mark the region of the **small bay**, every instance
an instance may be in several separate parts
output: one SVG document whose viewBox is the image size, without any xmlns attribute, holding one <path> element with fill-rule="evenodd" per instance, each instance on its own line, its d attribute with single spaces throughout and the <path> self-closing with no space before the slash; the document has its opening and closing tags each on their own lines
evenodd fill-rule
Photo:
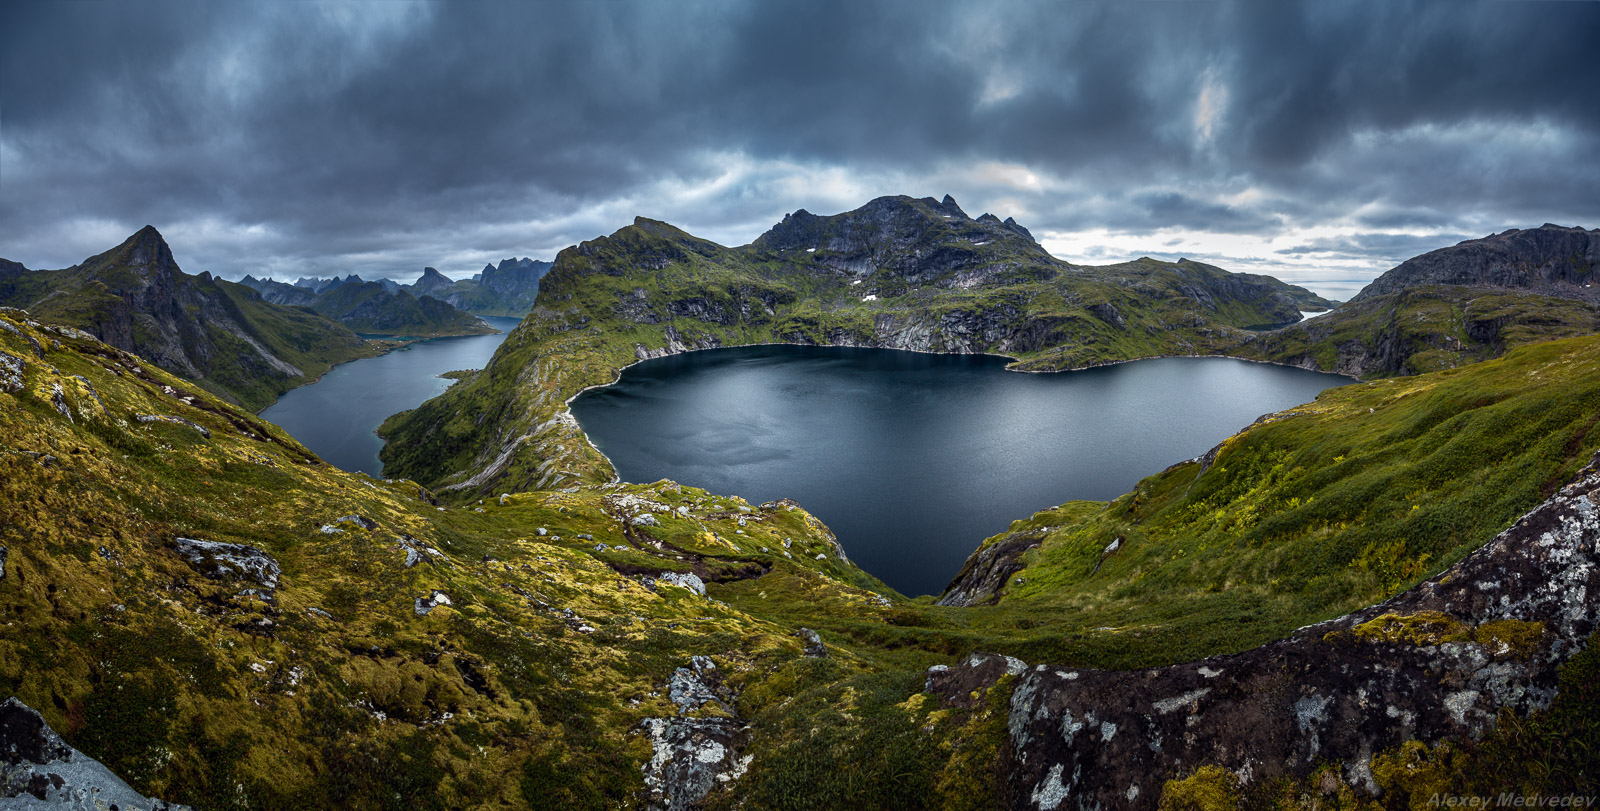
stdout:
<svg viewBox="0 0 1600 811">
<path fill-rule="evenodd" d="M 1033 512 L 1075 499 L 1106 500 L 1127 492 L 1140 478 L 1202 453 L 1262 415 L 1311 401 L 1323 389 L 1354 382 L 1346 377 L 1225 358 L 1161 358 L 1057 374 L 1025 374 L 1005 371 L 1006 359 L 990 356 L 924 354 L 892 350 L 786 346 L 761 346 L 695 352 L 642 362 L 624 370 L 618 383 L 586 392 L 571 404 L 579 423 L 625 481 L 648 482 L 664 478 L 757 502 L 791 497 L 830 526 L 855 562 L 906 595 L 939 593 L 982 540 Z"/>
<path fill-rule="evenodd" d="M 274 404 L 263 410 L 260 416 L 280 426 L 325 461 L 343 469 L 380 476 L 382 465 L 377 456 L 384 442 L 373 432 L 389 415 L 415 407 L 444 391 L 453 382 L 437 376 L 446 371 L 483 368 L 520 318 L 484 317 L 484 321 L 502 332 L 498 334 L 441 338 L 419 341 L 377 357 L 337 365 L 316 382 L 287 392 Z"/>
</svg>

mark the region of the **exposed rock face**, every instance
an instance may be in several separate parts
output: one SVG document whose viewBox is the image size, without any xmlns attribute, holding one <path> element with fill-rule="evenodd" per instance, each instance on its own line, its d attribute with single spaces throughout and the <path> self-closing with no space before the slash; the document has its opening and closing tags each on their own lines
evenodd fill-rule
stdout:
<svg viewBox="0 0 1600 811">
<path fill-rule="evenodd" d="M 188 807 L 142 796 L 100 763 L 69 746 L 48 726 L 39 714 L 13 697 L 0 705 L 0 807 L 8 809 L 78 809 L 92 811 L 115 808 L 131 811 L 187 811 Z"/>
<path fill-rule="evenodd" d="M 276 589 L 281 572 L 279 565 L 272 557 L 262 550 L 252 546 L 200 540 L 180 537 L 173 539 L 178 553 L 200 572 L 214 579 L 239 580 L 249 580 L 269 590 Z"/>
<path fill-rule="evenodd" d="M 653 756 L 644 768 L 648 808 L 675 811 L 694 808 L 718 785 L 731 782 L 744 774 L 753 758 L 738 756 L 747 728 L 733 712 L 734 695 L 724 682 L 714 663 L 705 656 L 694 656 L 688 667 L 677 668 L 668 685 L 670 699 L 678 708 L 678 718 L 646 718 L 638 727 L 652 742 Z M 714 715 L 704 718 L 708 708 Z M 686 717 L 698 713 L 703 717 Z"/>
<path fill-rule="evenodd" d="M 1558 667 L 1586 644 L 1600 617 L 1600 462 L 1599 455 L 1574 481 L 1493 540 L 1441 575 L 1383 604 L 1299 631 L 1287 638 L 1243 653 L 1134 673 L 1038 665 L 1019 676 L 1012 694 L 1005 768 L 1017 808 L 1156 808 L 1163 782 L 1204 764 L 1218 765 L 1250 784 L 1287 775 L 1304 777 L 1324 762 L 1339 762 L 1345 781 L 1366 794 L 1378 791 L 1369 769 L 1371 756 L 1411 740 L 1477 739 L 1491 729 L 1502 710 L 1521 715 L 1548 705 L 1556 693 Z M 1000 678 L 990 659 L 973 660 L 929 674 L 929 689 L 955 704 L 966 700 L 971 690 Z"/>
<path fill-rule="evenodd" d="M 486 265 L 481 275 L 479 282 L 482 287 L 497 294 L 515 299 L 526 298 L 526 306 L 530 306 L 538 290 L 539 279 L 553 266 L 552 262 L 522 258 L 508 258 L 500 262 L 498 266 Z"/>
<path fill-rule="evenodd" d="M 428 614 L 439 605 L 451 605 L 452 601 L 446 593 L 434 589 L 430 595 L 414 598 L 414 613 L 418 616 L 424 616 Z"/>
<path fill-rule="evenodd" d="M 191 428 L 199 433 L 208 440 L 211 436 L 210 430 L 205 427 L 186 419 L 174 416 L 142 414 L 138 414 L 134 416 L 140 423 L 163 422 L 180 425 Z"/>
<path fill-rule="evenodd" d="M 819 634 L 810 628 L 801 628 L 798 633 L 804 644 L 804 656 L 818 658 L 824 658 L 828 656 L 826 648 Z"/>
<path fill-rule="evenodd" d="M 1592 287 L 1600 260 L 1600 231 L 1546 224 L 1535 229 L 1512 229 L 1492 236 L 1467 241 L 1412 258 L 1383 274 L 1351 300 L 1360 301 L 1415 286 L 1433 284 L 1464 285 L 1524 290 L 1550 296 L 1600 302 L 1600 288 Z"/>
<path fill-rule="evenodd" d="M 0 390 L 12 393 L 20 391 L 25 387 L 24 375 L 27 365 L 22 359 L 4 352 L 0 352 Z"/>
<path fill-rule="evenodd" d="M 832 268 L 853 273 L 869 273 L 883 268 L 920 283 L 993 261 L 993 250 L 981 251 L 976 249 L 1004 242 L 1005 247 L 1046 259 L 1045 251 L 1033 241 L 1030 234 L 1012 221 L 1008 225 L 989 214 L 975 221 L 968 217 L 948 194 L 941 202 L 932 198 L 880 197 L 853 211 L 827 217 L 816 216 L 803 209 L 787 216 L 754 243 L 756 247 L 777 251 L 819 251 L 818 261 Z M 957 285 L 953 278 L 948 280 L 949 287 Z"/>
<path fill-rule="evenodd" d="M 1012 574 L 1024 568 L 1021 559 L 1024 552 L 1039 545 L 1043 539 L 1045 532 L 1037 530 L 1029 532 L 1013 534 L 978 549 L 967 559 L 962 569 L 947 587 L 937 604 L 949 606 L 970 606 L 991 603 L 997 599 Z"/>
</svg>

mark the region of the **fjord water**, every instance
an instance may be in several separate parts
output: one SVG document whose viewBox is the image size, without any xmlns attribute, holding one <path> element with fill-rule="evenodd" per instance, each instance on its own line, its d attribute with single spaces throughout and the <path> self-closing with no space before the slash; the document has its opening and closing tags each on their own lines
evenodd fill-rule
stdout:
<svg viewBox="0 0 1600 811">
<path fill-rule="evenodd" d="M 1346 377 L 1224 358 L 1153 359 L 1066 373 L 1028 374 L 1005 371 L 1006 360 L 994 356 L 938 355 L 876 349 L 763 346 L 697 352 L 646 361 L 624 370 L 618 383 L 581 394 L 572 404 L 573 415 L 625 481 L 649 482 L 664 478 L 757 503 L 787 496 L 827 523 L 856 563 L 906 595 L 940 593 L 981 540 L 1042 509 L 1075 499 L 1106 500 L 1126 492 L 1141 478 L 1204 452 L 1261 415 L 1308 402 L 1324 389 L 1353 382 Z"/>
<path fill-rule="evenodd" d="M 380 477 L 382 465 L 377 455 L 384 442 L 373 432 L 389 415 L 415 407 L 444 391 L 453 382 L 436 376 L 451 370 L 482 368 L 518 322 L 519 318 L 483 317 L 500 334 L 439 338 L 417 342 L 378 357 L 354 361 L 336 366 L 314 383 L 290 391 L 259 415 L 278 425 L 327 462 L 341 468 Z"/>
</svg>

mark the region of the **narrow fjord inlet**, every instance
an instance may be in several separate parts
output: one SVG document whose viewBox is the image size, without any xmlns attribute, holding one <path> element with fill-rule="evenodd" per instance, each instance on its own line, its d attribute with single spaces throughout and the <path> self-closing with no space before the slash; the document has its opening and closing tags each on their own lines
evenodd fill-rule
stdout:
<svg viewBox="0 0 1600 811">
<path fill-rule="evenodd" d="M 1110 500 L 1153 471 L 1198 455 L 1261 415 L 1308 402 L 1324 389 L 1353 381 L 1336 375 L 1224 358 L 1163 358 L 1048 375 L 1006 372 L 1006 359 L 988 355 L 940 355 L 889 350 L 777 345 L 704 351 L 645 361 L 626 369 L 617 384 L 584 393 L 571 406 L 581 425 L 626 481 L 670 480 L 759 502 L 789 497 L 826 522 L 858 565 L 906 595 L 938 594 L 981 540 L 1003 530 L 1012 520 L 1069 500 Z"/>
<path fill-rule="evenodd" d="M 441 338 L 418 342 L 377 357 L 349 362 L 332 368 L 318 381 L 286 393 L 260 415 L 283 428 L 326 461 L 345 470 L 382 477 L 382 465 L 377 456 L 384 442 L 373 432 L 390 415 L 414 407 L 444 391 L 452 382 L 437 376 L 444 372 L 482 368 L 518 322 L 516 318 L 485 316 L 481 319 L 502 332 L 496 334 Z"/>
</svg>

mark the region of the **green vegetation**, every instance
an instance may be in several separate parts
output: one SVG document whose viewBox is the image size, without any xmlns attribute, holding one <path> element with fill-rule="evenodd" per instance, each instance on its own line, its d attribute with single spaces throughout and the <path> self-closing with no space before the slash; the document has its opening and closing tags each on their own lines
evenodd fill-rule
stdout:
<svg viewBox="0 0 1600 811">
<path fill-rule="evenodd" d="M 994 771 L 1005 737 L 1009 677 L 960 710 L 921 692 L 924 669 L 981 649 L 1076 666 L 1149 666 L 1247 647 L 1394 593 L 1456 560 L 1541 499 L 1600 444 L 1600 337 L 1540 343 L 1462 369 L 1340 388 L 1232 437 L 1208 460 L 1163 470 L 1112 503 L 1073 502 L 1017 522 L 1005 532 L 1042 535 L 993 606 L 957 608 L 905 600 L 834 554 L 832 536 L 818 519 L 783 503 L 759 507 L 672 483 L 584 485 L 436 507 L 418 484 L 352 475 L 322 465 L 278 429 L 202 393 L 96 343 L 30 326 L 9 312 L 0 350 L 26 363 L 21 391 L 0 395 L 0 544 L 10 551 L 0 594 L 0 688 L 38 709 L 72 742 L 149 793 L 206 807 L 388 807 L 397 795 L 414 807 L 610 807 L 634 802 L 651 749 L 637 725 L 674 714 L 664 685 L 692 655 L 711 656 L 734 689 L 753 761 L 737 789 L 713 792 L 712 807 L 991 807 L 1005 783 Z M 1402 750 L 1405 770 L 1373 772 L 1393 781 L 1529 756 L 1512 781 L 1555 786 L 1593 759 L 1595 696 L 1569 686 L 1547 714 L 1505 720 L 1491 739 L 1473 749 Z M 245 592 L 253 584 L 208 578 L 174 552 L 176 536 L 258 546 L 283 566 L 271 602 Z M 1426 619 L 1387 618 L 1364 631 L 1423 643 L 1460 635 L 1515 651 L 1542 632 L 1535 622 L 1427 629 Z M 645 588 L 640 573 L 693 570 L 707 580 L 707 598 L 665 583 Z M 1171 800 L 1200 802 L 1225 785 L 1189 779 Z M 820 631 L 830 657 L 801 657 L 800 626 Z M 647 513 L 660 549 L 639 541 L 627 516 Z M 414 602 L 437 589 L 451 599 L 420 616 Z M 138 420 L 134 414 L 174 415 L 208 429 Z M 441 552 L 407 568 L 407 547 Z M 354 513 L 377 521 L 376 531 L 338 518 Z M 71 419 L 55 408 L 54 385 L 61 384 Z M 1567 670 L 1594 683 L 1581 656 Z"/>
<path fill-rule="evenodd" d="M 1226 350 L 1230 354 L 1370 378 L 1418 374 L 1451 368 L 1499 356 L 1512 348 L 1555 338 L 1600 333 L 1600 305 L 1528 292 L 1444 285 L 1423 285 L 1352 302 L 1327 315 L 1272 332 L 1240 335 L 1240 343 Z"/>
<path fill-rule="evenodd" d="M 391 293 L 375 282 L 340 284 L 316 296 L 311 308 L 357 332 L 423 338 L 461 335 L 490 334 L 497 332 L 475 316 L 466 313 L 431 295 L 414 296 L 406 291 Z"/>
</svg>

